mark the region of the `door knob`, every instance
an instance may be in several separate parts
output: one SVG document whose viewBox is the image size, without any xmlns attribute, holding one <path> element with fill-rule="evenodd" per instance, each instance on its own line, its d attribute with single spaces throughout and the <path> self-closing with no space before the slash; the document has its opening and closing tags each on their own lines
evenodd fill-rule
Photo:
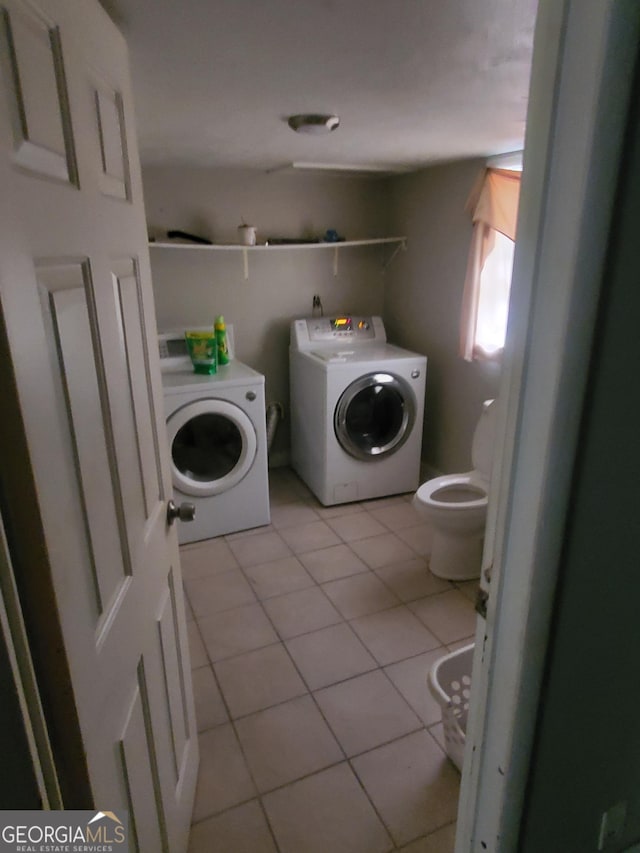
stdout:
<svg viewBox="0 0 640 853">
<path fill-rule="evenodd" d="M 184 502 L 177 506 L 172 499 L 168 501 L 167 508 L 167 512 L 166 516 L 168 525 L 172 525 L 176 519 L 185 522 L 194 520 L 196 509 L 194 503 Z"/>
</svg>

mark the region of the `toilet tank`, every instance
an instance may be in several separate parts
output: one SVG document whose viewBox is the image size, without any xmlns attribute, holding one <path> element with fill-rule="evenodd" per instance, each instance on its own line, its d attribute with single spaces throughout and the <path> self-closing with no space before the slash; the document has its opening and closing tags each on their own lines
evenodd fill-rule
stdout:
<svg viewBox="0 0 640 853">
<path fill-rule="evenodd" d="M 474 433 L 472 445 L 472 462 L 474 470 L 487 480 L 490 478 L 493 456 L 497 410 L 496 400 L 486 400 L 483 405 L 483 409 Z"/>
</svg>

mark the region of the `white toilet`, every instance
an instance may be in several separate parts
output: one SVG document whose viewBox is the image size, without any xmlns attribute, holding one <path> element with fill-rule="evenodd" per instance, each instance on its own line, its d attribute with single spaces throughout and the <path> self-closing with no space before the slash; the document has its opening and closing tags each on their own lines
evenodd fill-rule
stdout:
<svg viewBox="0 0 640 853">
<path fill-rule="evenodd" d="M 465 473 L 445 475 L 430 480 L 420 486 L 414 497 L 414 506 L 433 527 L 433 537 L 429 568 L 433 574 L 444 579 L 460 581 L 480 577 L 482 552 L 494 442 L 496 410 L 493 399 L 483 403 L 483 410 L 475 430 L 472 445 L 472 462 L 475 470 Z"/>
</svg>

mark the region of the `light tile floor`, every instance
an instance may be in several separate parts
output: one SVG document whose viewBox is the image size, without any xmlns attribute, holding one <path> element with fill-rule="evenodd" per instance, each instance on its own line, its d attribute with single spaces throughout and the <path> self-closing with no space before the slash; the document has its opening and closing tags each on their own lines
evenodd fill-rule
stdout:
<svg viewBox="0 0 640 853">
<path fill-rule="evenodd" d="M 439 706 L 428 693 L 425 676 L 435 659 L 473 639 L 475 583 L 453 584 L 437 579 L 427 569 L 430 533 L 410 504 L 411 494 L 324 509 L 289 469 L 270 471 L 272 526 L 184 546 L 181 551 L 187 606 L 201 761 L 188 853 L 453 853 L 459 774 L 445 756 Z"/>
</svg>

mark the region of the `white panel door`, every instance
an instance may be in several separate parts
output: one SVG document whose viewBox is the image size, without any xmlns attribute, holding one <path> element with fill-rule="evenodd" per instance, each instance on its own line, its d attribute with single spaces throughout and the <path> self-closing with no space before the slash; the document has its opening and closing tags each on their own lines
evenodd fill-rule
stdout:
<svg viewBox="0 0 640 853">
<path fill-rule="evenodd" d="M 133 851 L 181 853 L 186 847 L 197 768 L 197 745 L 176 534 L 166 523 L 167 501 L 171 494 L 148 257 L 146 231 L 125 43 L 98 4 L 88 0 L 0 0 L 0 308 L 7 334 L 56 599 L 86 758 L 96 809 L 129 809 Z"/>
</svg>

